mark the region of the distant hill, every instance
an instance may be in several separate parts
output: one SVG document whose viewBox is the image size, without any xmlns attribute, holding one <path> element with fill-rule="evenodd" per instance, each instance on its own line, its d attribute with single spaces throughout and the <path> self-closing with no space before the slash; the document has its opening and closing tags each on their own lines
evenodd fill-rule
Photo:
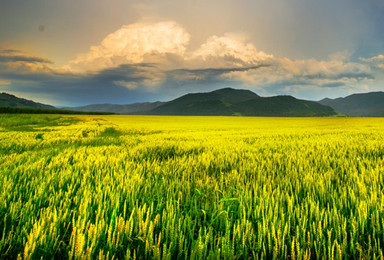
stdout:
<svg viewBox="0 0 384 260">
<path fill-rule="evenodd" d="M 226 88 L 206 93 L 202 93 L 188 94 L 174 100 L 168 102 L 148 112 L 147 114 L 160 115 L 216 115 L 229 116 L 233 115 L 254 116 L 334 116 L 338 114 L 335 110 L 327 106 L 322 105 L 316 102 L 300 100 L 290 96 L 261 97 L 249 90 L 239 90 L 230 88 Z"/>
<path fill-rule="evenodd" d="M 147 102 L 143 103 L 137 103 L 124 105 L 108 104 L 97 104 L 84 106 L 74 107 L 69 107 L 63 108 L 69 110 L 73 110 L 87 112 L 109 112 L 121 114 L 144 114 L 144 113 L 153 109 L 161 105 L 166 104 L 163 102 Z"/>
<path fill-rule="evenodd" d="M 57 109 L 52 106 L 39 103 L 21 98 L 5 93 L 0 93 L 0 107 L 3 107 L 0 113 L 55 113 L 55 111 L 62 111 L 62 113 L 86 114 L 99 114 L 112 113 L 125 114 L 148 115 L 199 115 L 204 116 L 208 115 L 227 116 L 302 116 L 335 116 L 340 114 L 329 106 L 316 102 L 297 99 L 291 96 L 261 97 L 249 90 L 245 90 L 229 88 L 225 88 L 205 93 L 194 93 L 185 95 L 168 102 L 155 102 L 137 103 L 125 105 L 103 104 L 90 105 L 79 107 L 69 107 L 61 109 Z M 320 102 L 327 102 L 332 100 L 324 100 Z"/>
<path fill-rule="evenodd" d="M 339 114 L 336 111 L 330 107 L 319 104 L 316 102 L 297 99 L 291 96 L 275 96 L 273 97 L 264 97 L 258 100 L 252 100 L 244 102 L 237 104 L 237 108 L 242 111 L 242 115 L 251 116 L 300 116 L 298 117 L 305 116 L 335 116 Z"/>
<path fill-rule="evenodd" d="M 4 107 L 21 108 L 33 108 L 52 109 L 57 109 L 53 106 L 35 102 L 34 101 L 21 98 L 15 96 L 7 93 L 0 93 L 0 107 Z"/>
<path fill-rule="evenodd" d="M 168 102 L 148 112 L 149 114 L 162 115 L 232 115 L 235 113 L 233 110 L 232 104 L 243 102 L 248 100 L 259 99 L 259 96 L 251 91 L 247 90 L 237 90 L 229 88 L 222 89 L 206 93 L 198 93 L 188 94 Z"/>
<path fill-rule="evenodd" d="M 369 92 L 371 93 L 355 94 L 342 98 L 331 99 L 327 98 L 319 101 L 319 103 L 325 105 L 329 106 L 342 113 L 348 116 L 376 117 L 380 117 L 384 116 L 384 92 Z"/>
<path fill-rule="evenodd" d="M 0 93 L 0 113 L 15 114 L 72 114 L 76 114 L 99 115 L 104 115 L 113 114 L 115 113 L 101 111 L 103 112 L 93 111 L 89 112 L 85 111 L 78 112 L 80 111 L 57 109 L 56 107 L 49 105 L 36 102 L 22 98 L 17 97 L 11 94 L 5 93 Z"/>
</svg>

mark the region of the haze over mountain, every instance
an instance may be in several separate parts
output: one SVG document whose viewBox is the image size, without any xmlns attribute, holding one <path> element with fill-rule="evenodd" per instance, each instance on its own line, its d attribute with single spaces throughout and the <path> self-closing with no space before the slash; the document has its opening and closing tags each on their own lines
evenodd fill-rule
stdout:
<svg viewBox="0 0 384 260">
<path fill-rule="evenodd" d="M 342 98 L 331 99 L 327 98 L 319 101 L 319 103 L 325 105 L 329 106 L 342 113 L 348 116 L 376 117 L 380 117 L 384 116 L 384 92 L 369 92 L 371 93 L 356 94 L 350 95 L 346 97 Z"/>
</svg>

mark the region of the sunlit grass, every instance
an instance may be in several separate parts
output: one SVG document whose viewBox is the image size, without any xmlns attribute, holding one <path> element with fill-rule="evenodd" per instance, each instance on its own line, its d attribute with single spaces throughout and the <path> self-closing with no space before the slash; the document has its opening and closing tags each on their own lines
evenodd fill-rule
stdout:
<svg viewBox="0 0 384 260">
<path fill-rule="evenodd" d="M 382 258 L 384 243 L 384 118 L 280 118 L 108 116 L 1 115 L 0 134 L 0 257 L 57 258 L 171 258 L 301 258 Z"/>
</svg>

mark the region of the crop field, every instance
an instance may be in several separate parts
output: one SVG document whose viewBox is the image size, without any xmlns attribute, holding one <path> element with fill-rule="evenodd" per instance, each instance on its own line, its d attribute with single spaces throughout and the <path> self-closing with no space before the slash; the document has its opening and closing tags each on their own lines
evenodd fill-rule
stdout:
<svg viewBox="0 0 384 260">
<path fill-rule="evenodd" d="M 0 116 L 0 258 L 49 259 L 53 258 L 88 259 L 273 259 L 348 259 L 352 258 L 383 259 L 384 243 L 384 118 L 278 118 L 222 117 L 110 116 L 4 115 Z"/>
</svg>

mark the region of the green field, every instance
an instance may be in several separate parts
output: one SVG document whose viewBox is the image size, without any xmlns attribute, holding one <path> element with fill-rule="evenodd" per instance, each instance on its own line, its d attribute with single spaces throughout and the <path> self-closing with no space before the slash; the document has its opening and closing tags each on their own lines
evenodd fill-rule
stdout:
<svg viewBox="0 0 384 260">
<path fill-rule="evenodd" d="M 4 115 L 0 116 L 0 258 L 99 258 L 212 259 L 282 258 L 297 259 L 347 259 L 352 258 L 383 259 L 384 240 L 384 118 L 268 118 L 216 117 L 104 116 Z"/>
</svg>

